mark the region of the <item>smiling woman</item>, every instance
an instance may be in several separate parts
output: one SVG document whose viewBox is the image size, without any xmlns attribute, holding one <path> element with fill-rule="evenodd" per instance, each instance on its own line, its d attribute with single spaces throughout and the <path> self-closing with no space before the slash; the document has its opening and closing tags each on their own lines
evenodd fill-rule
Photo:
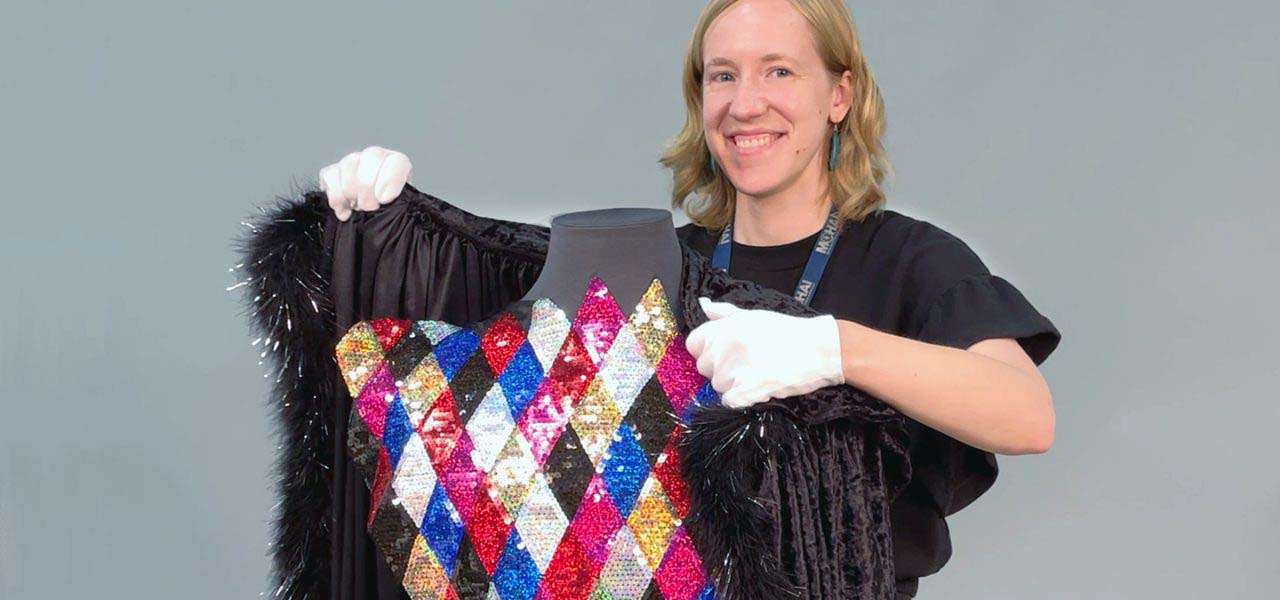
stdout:
<svg viewBox="0 0 1280 600">
<path fill-rule="evenodd" d="M 684 210 L 692 222 L 677 229 L 679 240 L 730 274 L 793 295 L 823 314 L 816 320 L 720 305 L 716 319 L 692 331 L 690 352 L 722 397 L 742 407 L 825 385 L 845 383 L 860 388 L 909 417 L 911 481 L 893 503 L 890 517 L 897 598 L 915 597 L 920 578 L 939 571 L 951 557 L 951 541 L 945 518 L 969 505 L 994 484 L 998 471 L 996 455 L 1046 452 L 1053 439 L 1054 417 L 1051 394 L 1038 368 L 1056 348 L 1062 335 L 1011 282 L 990 272 L 975 252 L 959 237 L 928 222 L 886 208 L 882 182 L 891 170 L 881 140 L 885 127 L 883 102 L 860 46 L 851 15 L 841 0 L 713 0 L 700 12 L 682 64 L 686 120 L 658 160 L 673 172 L 672 207 Z M 403 154 L 371 146 L 321 170 L 322 184 L 339 219 L 353 210 L 373 210 L 395 198 L 408 180 L 409 162 Z M 814 548 L 782 548 L 781 568 L 798 580 L 847 568 L 835 563 L 806 568 L 803 554 Z M 830 524 L 816 523 L 806 534 L 817 548 L 834 546 Z M 776 351 L 785 336 L 786 352 Z"/>
<path fill-rule="evenodd" d="M 890 168 L 881 143 L 885 116 L 879 90 L 868 68 L 849 13 L 841 1 L 751 1 L 715 0 L 705 7 L 696 24 L 684 60 L 683 89 L 687 110 L 685 123 L 659 160 L 674 173 L 672 204 L 700 226 L 714 230 L 722 229 L 732 216 L 738 199 L 749 214 L 740 216 L 736 228 L 746 243 L 777 244 L 797 240 L 816 229 L 828 212 L 827 198 L 834 202 L 839 219 L 859 219 L 885 204 L 881 183 Z M 789 211 L 802 211 L 802 217 L 789 223 L 768 218 L 785 204 Z M 831 148 L 838 148 L 834 161 L 829 161 Z"/>
</svg>

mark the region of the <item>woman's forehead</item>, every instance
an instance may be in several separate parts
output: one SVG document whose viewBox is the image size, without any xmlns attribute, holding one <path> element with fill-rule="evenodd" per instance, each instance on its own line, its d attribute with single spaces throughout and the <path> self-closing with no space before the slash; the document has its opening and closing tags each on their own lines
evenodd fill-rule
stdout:
<svg viewBox="0 0 1280 600">
<path fill-rule="evenodd" d="M 704 34 L 702 48 L 705 67 L 720 64 L 738 66 L 745 63 L 785 60 L 805 62 L 819 58 L 807 22 L 788 0 L 744 0 L 735 4 L 715 18 Z"/>
</svg>

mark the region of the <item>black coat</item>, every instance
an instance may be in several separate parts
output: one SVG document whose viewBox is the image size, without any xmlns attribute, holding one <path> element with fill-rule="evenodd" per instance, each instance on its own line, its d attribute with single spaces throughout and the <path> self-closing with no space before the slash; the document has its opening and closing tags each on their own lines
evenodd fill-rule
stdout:
<svg viewBox="0 0 1280 600">
<path fill-rule="evenodd" d="M 392 569 L 377 554 L 366 530 L 370 487 L 348 453 L 347 426 L 352 404 L 333 355 L 336 342 L 353 323 L 374 318 L 431 319 L 466 325 L 491 317 L 531 288 L 547 255 L 548 227 L 476 216 L 407 185 L 398 199 L 374 212 L 357 212 L 345 223 L 331 215 L 324 192 L 307 190 L 281 200 L 249 224 L 250 232 L 239 241 L 247 311 L 276 379 L 270 401 L 276 411 L 281 442 L 276 469 L 280 501 L 273 523 L 274 597 L 296 599 L 388 600 L 407 597 Z M 887 404 L 854 387 L 839 384 L 791 398 L 771 400 L 743 410 L 714 405 L 693 410 L 680 449 L 681 469 L 689 486 L 691 505 L 685 523 L 721 598 L 893 599 L 895 583 L 889 505 L 911 477 L 904 417 Z M 697 301 L 698 296 L 795 315 L 816 315 L 812 309 L 776 291 L 728 276 L 691 248 L 685 246 L 679 299 L 687 326 L 683 333 L 708 320 Z"/>
</svg>

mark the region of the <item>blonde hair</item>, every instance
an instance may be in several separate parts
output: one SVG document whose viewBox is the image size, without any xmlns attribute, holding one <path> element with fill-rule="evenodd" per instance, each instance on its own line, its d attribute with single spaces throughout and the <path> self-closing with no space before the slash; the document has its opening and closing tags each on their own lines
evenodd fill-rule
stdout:
<svg viewBox="0 0 1280 600">
<path fill-rule="evenodd" d="M 819 54 L 828 70 L 838 78 L 846 69 L 852 73 L 853 105 L 838 126 L 840 146 L 835 167 L 828 178 L 827 192 L 832 198 L 842 225 L 847 218 L 857 221 L 883 207 L 886 201 L 881 185 L 891 169 L 881 141 L 885 126 L 883 99 L 863 55 L 852 18 L 842 0 L 789 0 L 807 20 Z M 711 157 L 704 135 L 702 114 L 703 38 L 712 21 L 738 0 L 711 0 L 704 8 L 697 21 L 685 55 L 683 74 L 683 90 L 687 111 L 686 121 L 681 131 L 669 141 L 658 162 L 673 171 L 672 207 L 683 210 L 695 224 L 714 231 L 722 229 L 732 215 L 736 191 L 722 168 L 713 174 L 709 165 Z M 698 201 L 690 204 L 685 198 L 692 193 L 698 194 Z"/>
</svg>

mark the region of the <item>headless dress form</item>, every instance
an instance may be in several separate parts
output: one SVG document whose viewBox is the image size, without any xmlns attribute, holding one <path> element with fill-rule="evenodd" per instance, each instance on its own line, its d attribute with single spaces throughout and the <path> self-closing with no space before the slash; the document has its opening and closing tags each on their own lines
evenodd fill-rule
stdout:
<svg viewBox="0 0 1280 600">
<path fill-rule="evenodd" d="M 680 326 L 684 324 L 679 293 L 682 271 L 682 252 L 669 211 L 659 209 L 617 208 L 561 214 L 552 220 L 547 258 L 539 277 L 523 299 L 529 301 L 547 297 L 568 314 L 576 314 L 582 299 L 582 291 L 593 274 L 607 282 L 611 293 L 625 312 L 638 303 L 656 276 L 661 281 L 674 317 Z"/>
</svg>

